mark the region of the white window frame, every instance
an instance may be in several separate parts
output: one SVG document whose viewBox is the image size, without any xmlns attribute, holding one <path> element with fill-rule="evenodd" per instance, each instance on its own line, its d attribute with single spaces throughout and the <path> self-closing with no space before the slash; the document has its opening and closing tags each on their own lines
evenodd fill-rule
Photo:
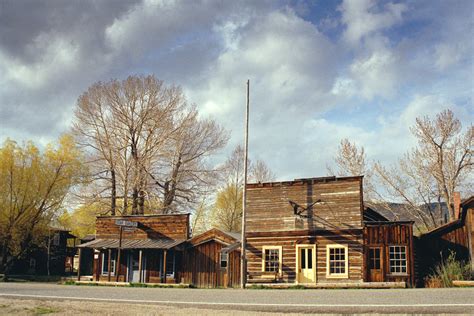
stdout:
<svg viewBox="0 0 474 316">
<path fill-rule="evenodd" d="M 326 246 L 326 277 L 329 278 L 336 278 L 345 279 L 349 278 L 349 264 L 348 249 L 348 245 L 338 244 L 330 244 Z M 337 249 L 340 248 L 344 249 L 345 257 L 345 273 L 331 273 L 330 270 L 330 250 L 333 249 Z"/>
<path fill-rule="evenodd" d="M 220 261 L 220 268 L 223 269 L 227 269 L 228 267 L 228 261 L 229 253 L 227 252 L 220 252 L 219 263 Z M 222 263 L 225 262 L 225 267 L 222 266 Z"/>
<path fill-rule="evenodd" d="M 278 250 L 279 252 L 279 266 L 278 271 L 274 272 L 280 274 L 281 274 L 282 268 L 282 246 L 263 246 L 262 249 L 262 272 L 269 273 L 270 273 L 274 271 L 265 271 L 265 254 L 266 250 Z"/>
<path fill-rule="evenodd" d="M 105 260 L 106 254 L 104 251 L 102 254 L 102 258 L 101 275 L 106 276 L 110 275 L 108 271 L 104 271 L 104 267 L 107 267 L 108 270 L 108 261 Z M 111 258 L 111 270 L 112 270 L 110 274 L 111 276 L 115 276 L 115 268 L 116 260 Z M 107 254 L 108 256 L 108 253 Z"/>
<path fill-rule="evenodd" d="M 389 245 L 388 249 L 389 273 L 391 275 L 397 276 L 396 275 L 404 276 L 408 275 L 408 248 L 406 245 L 402 245 L 392 244 L 393 245 Z M 404 248 L 405 250 L 405 257 L 404 259 L 398 258 L 400 259 L 391 259 L 390 256 L 391 248 L 393 247 L 397 247 Z M 392 261 L 404 261 L 405 263 L 405 272 L 392 272 Z M 400 266 L 398 267 L 403 267 L 401 266 Z"/>
</svg>

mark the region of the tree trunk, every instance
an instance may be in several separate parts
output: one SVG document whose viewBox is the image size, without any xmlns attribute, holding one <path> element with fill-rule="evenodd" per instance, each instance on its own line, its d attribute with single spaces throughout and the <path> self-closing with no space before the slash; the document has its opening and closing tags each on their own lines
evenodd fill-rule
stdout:
<svg viewBox="0 0 474 316">
<path fill-rule="evenodd" d="M 111 215 L 114 216 L 116 215 L 116 177 L 115 170 L 113 169 L 111 169 Z"/>
</svg>

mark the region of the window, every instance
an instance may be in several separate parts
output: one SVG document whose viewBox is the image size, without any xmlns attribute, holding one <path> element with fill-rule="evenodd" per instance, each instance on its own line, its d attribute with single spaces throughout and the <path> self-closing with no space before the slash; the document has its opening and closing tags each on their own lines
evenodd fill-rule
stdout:
<svg viewBox="0 0 474 316">
<path fill-rule="evenodd" d="M 328 245 L 327 248 L 327 274 L 326 272 L 327 277 L 344 278 L 348 278 L 348 247 L 343 245 Z"/>
<path fill-rule="evenodd" d="M 36 259 L 32 258 L 30 258 L 29 265 L 30 269 L 35 269 L 36 267 Z"/>
<path fill-rule="evenodd" d="M 395 274 L 406 274 L 407 272 L 407 263 L 406 250 L 406 246 L 389 246 L 389 259 L 390 273 Z"/>
<path fill-rule="evenodd" d="M 221 252 L 220 255 L 220 267 L 223 268 L 227 268 L 228 262 L 228 253 L 226 252 Z"/>
<path fill-rule="evenodd" d="M 377 270 L 381 269 L 381 249 L 379 248 L 370 248 L 369 251 L 369 268 L 372 269 L 377 269 Z"/>
<path fill-rule="evenodd" d="M 108 251 L 104 251 L 102 255 L 102 275 L 108 275 L 108 259 L 109 255 Z M 116 261 L 115 259 L 111 259 L 111 271 L 110 275 L 112 276 L 115 275 L 115 265 Z"/>
<path fill-rule="evenodd" d="M 55 233 L 53 237 L 52 245 L 53 244 L 55 246 L 59 246 L 60 244 L 60 235 L 59 233 Z"/>
<path fill-rule="evenodd" d="M 279 273 L 281 270 L 281 259 L 282 247 L 280 246 L 269 246 L 267 247 L 263 247 L 262 252 L 262 257 L 263 255 L 262 262 L 263 263 L 262 270 L 265 272 L 272 272 Z"/>
</svg>

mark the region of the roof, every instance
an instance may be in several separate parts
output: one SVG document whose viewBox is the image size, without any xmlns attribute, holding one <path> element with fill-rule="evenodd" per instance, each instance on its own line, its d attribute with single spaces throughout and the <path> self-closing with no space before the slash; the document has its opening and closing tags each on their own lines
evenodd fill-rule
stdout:
<svg viewBox="0 0 474 316">
<path fill-rule="evenodd" d="M 235 242 L 240 240 L 241 234 L 234 232 L 227 232 L 220 230 L 216 228 L 213 228 L 209 230 L 192 238 L 188 241 L 192 246 L 196 246 L 212 240 L 228 245 L 232 244 Z"/>
<path fill-rule="evenodd" d="M 469 209 L 474 207 L 474 196 L 471 196 L 461 202 L 461 211 L 460 218 L 456 220 L 452 221 L 441 226 L 435 228 L 421 235 L 420 237 L 424 237 L 438 234 L 446 232 L 464 225 L 466 217 L 467 211 Z"/>
<path fill-rule="evenodd" d="M 164 239 L 122 239 L 121 249 L 169 249 L 179 245 L 186 240 L 180 240 L 168 239 L 162 238 Z M 113 248 L 111 249 L 119 248 L 119 239 L 98 239 L 82 244 L 78 245 L 78 247 L 83 248 Z"/>
<path fill-rule="evenodd" d="M 115 218 L 119 219 L 124 218 L 134 218 L 153 217 L 173 216 L 181 216 L 185 215 L 189 216 L 191 214 L 189 213 L 174 213 L 172 214 L 154 214 L 134 215 L 107 215 L 97 216 L 97 218 Z"/>
<path fill-rule="evenodd" d="M 247 183 L 247 188 L 264 187 L 284 186 L 289 185 L 301 185 L 310 183 L 312 184 L 317 183 L 321 183 L 341 181 L 350 181 L 359 180 L 363 178 L 363 176 L 359 176 L 339 177 L 332 176 L 328 177 L 323 177 L 303 178 L 295 179 L 291 181 L 268 182 L 262 183 L 261 182 L 257 183 Z"/>
<path fill-rule="evenodd" d="M 363 213 L 363 220 L 367 222 L 388 221 L 389 221 L 387 217 L 384 216 L 378 212 L 373 209 L 369 207 L 365 207 Z"/>
</svg>

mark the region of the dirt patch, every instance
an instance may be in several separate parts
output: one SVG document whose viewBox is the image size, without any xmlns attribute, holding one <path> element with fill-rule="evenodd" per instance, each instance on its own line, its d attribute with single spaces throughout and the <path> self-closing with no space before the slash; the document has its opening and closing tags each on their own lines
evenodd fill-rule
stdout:
<svg viewBox="0 0 474 316">
<path fill-rule="evenodd" d="M 0 315 L 100 315 L 162 315 L 214 315 L 223 313 L 226 315 L 257 315 L 261 316 L 272 315 L 277 315 L 274 313 L 241 311 L 227 310 L 223 311 L 212 309 L 184 308 L 157 305 L 112 303 L 104 302 L 98 302 L 64 301 L 32 300 L 0 298 Z M 287 315 L 297 315 L 295 314 L 284 314 Z"/>
</svg>

